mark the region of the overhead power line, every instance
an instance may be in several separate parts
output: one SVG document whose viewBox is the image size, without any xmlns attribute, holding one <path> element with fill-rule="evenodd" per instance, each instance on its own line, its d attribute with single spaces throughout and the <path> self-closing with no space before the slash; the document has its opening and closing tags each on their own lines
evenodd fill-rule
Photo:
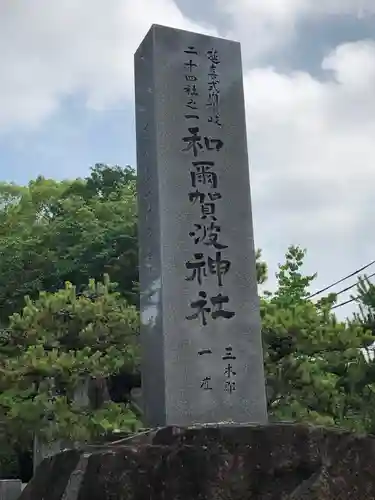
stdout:
<svg viewBox="0 0 375 500">
<path fill-rule="evenodd" d="M 355 283 L 337 292 L 335 292 L 335 295 L 338 295 L 347 291 L 357 286 L 358 286 L 358 282 Z M 370 274 L 372 275 L 367 276 L 367 278 L 370 278 L 375 276 L 375 273 Z"/>
<path fill-rule="evenodd" d="M 352 298 L 346 301 L 336 305 L 331 308 L 331 310 L 341 307 L 350 303 L 358 299 L 358 297 L 352 297 Z"/>
<path fill-rule="evenodd" d="M 375 264 L 375 260 L 374 260 L 369 263 L 353 272 L 337 281 L 326 287 L 315 292 L 306 298 L 310 299 L 330 289 L 335 286 L 352 277 L 371 266 Z"/>
<path fill-rule="evenodd" d="M 331 310 L 345 305 L 354 301 L 358 299 L 359 297 L 357 296 L 355 297 L 351 297 L 353 298 L 346 300 L 348 301 L 343 302 L 332 307 Z M 357 286 L 357 283 L 354 284 L 336 293 L 336 295 L 340 295 L 339 294 L 348 290 L 354 287 L 355 286 Z M 375 273 L 370 274 L 372 275 L 367 276 L 367 278 L 371 278 L 371 277 L 375 276 Z"/>
</svg>

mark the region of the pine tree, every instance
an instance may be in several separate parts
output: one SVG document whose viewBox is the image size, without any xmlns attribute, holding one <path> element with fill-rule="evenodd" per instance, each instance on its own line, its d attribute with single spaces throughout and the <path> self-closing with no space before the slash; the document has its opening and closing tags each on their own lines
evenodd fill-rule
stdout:
<svg viewBox="0 0 375 500">
<path fill-rule="evenodd" d="M 22 312 L 13 314 L 7 328 L 2 331 L 0 342 L 0 364 L 1 368 L 0 389 L 0 404 L 1 420 L 8 436 L 16 443 L 27 441 L 34 432 L 46 440 L 63 438 L 75 441 L 94 439 L 115 429 L 134 430 L 139 423 L 131 406 L 112 403 L 108 397 L 98 403 L 97 398 L 91 397 L 91 403 L 83 408 L 75 399 L 76 388 L 88 379 L 98 383 L 123 369 L 134 371 L 139 363 L 138 337 L 139 333 L 139 316 L 137 310 L 123 299 L 105 275 L 104 282 L 91 281 L 83 292 L 77 293 L 75 287 L 67 282 L 64 288 L 53 293 L 41 292 L 37 300 L 26 299 L 26 304 Z"/>
<path fill-rule="evenodd" d="M 269 412 L 272 419 L 299 421 L 328 425 L 334 425 L 355 430 L 368 430 L 374 401 L 367 387 L 362 387 L 369 366 L 363 348 L 374 340 L 373 335 L 356 320 L 350 323 L 338 321 L 331 309 L 336 297 L 331 295 L 315 303 L 308 299 L 309 292 L 308 288 L 317 275 L 304 276 L 301 270 L 306 252 L 298 247 L 291 246 L 288 250 L 285 263 L 279 266 L 277 291 L 272 294 L 266 292 L 261 301 L 262 327 L 265 346 L 265 362 L 267 378 Z"/>
</svg>

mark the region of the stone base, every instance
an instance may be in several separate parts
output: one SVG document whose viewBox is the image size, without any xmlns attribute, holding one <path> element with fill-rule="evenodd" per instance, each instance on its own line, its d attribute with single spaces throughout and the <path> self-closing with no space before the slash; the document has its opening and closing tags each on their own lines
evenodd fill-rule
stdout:
<svg viewBox="0 0 375 500">
<path fill-rule="evenodd" d="M 2 479 L 0 482 L 0 500 L 18 500 L 20 496 L 22 489 L 22 482 L 17 479 Z"/>
<path fill-rule="evenodd" d="M 35 475 L 21 495 L 20 500 L 347 500 L 375 500 L 375 439 L 368 437 L 316 427 L 288 424 L 278 424 L 265 426 L 243 426 L 229 425 L 194 427 L 185 429 L 168 427 L 106 445 L 64 452 L 43 461 Z"/>
</svg>

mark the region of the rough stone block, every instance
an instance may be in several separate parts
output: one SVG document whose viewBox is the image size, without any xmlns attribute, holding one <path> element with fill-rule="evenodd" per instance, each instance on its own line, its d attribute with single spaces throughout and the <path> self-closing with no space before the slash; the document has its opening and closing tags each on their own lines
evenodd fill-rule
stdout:
<svg viewBox="0 0 375 500">
<path fill-rule="evenodd" d="M 370 437 L 320 428 L 288 424 L 264 426 L 217 426 L 186 428 L 169 427 L 128 439 L 114 445 L 92 446 L 80 451 L 68 451 L 43 461 L 36 474 L 21 496 L 22 500 L 235 500 L 375 500 L 375 440 Z"/>
</svg>

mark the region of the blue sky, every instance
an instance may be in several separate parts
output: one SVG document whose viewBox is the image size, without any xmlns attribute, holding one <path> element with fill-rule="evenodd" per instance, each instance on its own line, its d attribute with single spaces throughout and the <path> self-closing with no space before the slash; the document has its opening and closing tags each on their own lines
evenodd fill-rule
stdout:
<svg viewBox="0 0 375 500">
<path fill-rule="evenodd" d="M 62 2 L 50 0 L 2 0 L 0 4 L 0 32 L 4 42 L 0 54 L 2 77 L 0 84 L 0 178 L 4 181 L 26 183 L 39 174 L 60 179 L 87 175 L 90 166 L 97 162 L 135 165 L 135 144 L 133 90 L 133 54 L 151 24 L 155 23 L 219 35 L 241 41 L 242 45 L 256 245 L 262 248 L 271 269 L 271 279 L 289 244 L 296 243 L 308 249 L 307 270 L 320 273 L 315 288 L 328 284 L 375 258 L 375 238 L 372 234 L 375 138 L 375 2 L 371 0 L 226 0 L 140 0 L 135 3 L 128 0 L 66 0 Z M 342 314 L 351 310 L 343 307 Z"/>
<path fill-rule="evenodd" d="M 133 110 L 133 103 L 122 104 L 116 109 L 98 111 L 87 109 L 83 100 L 72 97 L 63 100 L 60 110 L 55 114 L 46 120 L 38 130 L 19 133 L 9 133 L 0 138 L 0 154 L 1 162 L 0 171 L 1 179 L 9 182 L 26 183 L 32 178 L 40 174 L 45 176 L 59 179 L 64 178 L 71 178 L 88 175 L 89 167 L 97 163 L 105 163 L 135 166 L 135 144 Z"/>
</svg>

